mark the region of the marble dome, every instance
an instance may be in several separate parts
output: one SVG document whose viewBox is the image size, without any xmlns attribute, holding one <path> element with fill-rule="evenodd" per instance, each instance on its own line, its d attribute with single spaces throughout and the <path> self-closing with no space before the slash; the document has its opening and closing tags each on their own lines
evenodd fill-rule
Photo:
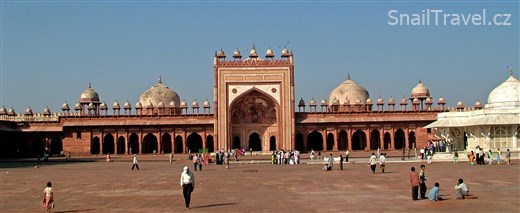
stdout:
<svg viewBox="0 0 520 213">
<path fill-rule="evenodd" d="M 430 94 L 429 89 L 425 86 L 424 85 L 420 80 L 416 87 L 413 88 L 411 93 L 411 97 L 414 98 L 426 98 L 430 96 Z"/>
<path fill-rule="evenodd" d="M 491 92 L 488 97 L 488 104 L 486 104 L 486 108 L 503 108 L 520 107 L 520 81 L 510 74 L 509 78 L 504 82 L 494 89 Z"/>
<path fill-rule="evenodd" d="M 81 92 L 80 99 L 80 103 L 84 104 L 92 102 L 95 103 L 99 103 L 99 97 L 98 93 L 93 90 L 95 89 L 92 89 L 91 85 L 89 82 L 89 86 L 82 94 Z"/>
<path fill-rule="evenodd" d="M 153 106 L 159 106 L 159 102 L 168 103 L 173 102 L 178 106 L 180 102 L 180 98 L 178 94 L 164 85 L 162 83 L 161 79 L 159 79 L 158 83 L 150 88 L 150 89 L 146 91 L 140 96 L 139 101 L 141 103 L 147 103 L 148 106 L 150 102 Z"/>
<path fill-rule="evenodd" d="M 360 104 L 366 104 L 366 100 L 370 99 L 369 98 L 369 92 L 364 88 L 355 82 L 350 79 L 350 75 L 348 75 L 347 80 L 342 83 L 331 92 L 330 95 L 329 100 L 333 100 L 335 99 L 339 100 L 341 104 L 343 104 L 348 100 L 352 101 L 356 100 L 360 100 Z"/>
</svg>

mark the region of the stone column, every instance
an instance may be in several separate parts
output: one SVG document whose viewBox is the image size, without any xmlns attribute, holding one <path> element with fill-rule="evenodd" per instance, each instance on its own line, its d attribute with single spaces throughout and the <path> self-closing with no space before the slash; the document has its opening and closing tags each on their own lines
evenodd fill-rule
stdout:
<svg viewBox="0 0 520 213">
<path fill-rule="evenodd" d="M 333 133 L 334 139 L 334 144 L 333 151 L 338 151 L 338 129 L 336 126 Z"/>
<path fill-rule="evenodd" d="M 380 150 L 385 150 L 384 147 L 384 128 L 380 129 L 379 130 L 379 135 L 380 139 L 379 144 Z"/>
<path fill-rule="evenodd" d="M 348 148 L 349 152 L 352 151 L 352 145 L 353 133 L 351 128 L 349 128 L 347 129 L 348 137 Z"/>
<path fill-rule="evenodd" d="M 370 150 L 371 137 L 370 130 L 371 129 L 366 129 L 362 131 L 364 132 L 366 137 L 365 138 L 366 142 L 365 146 L 366 145 L 365 149 L 363 150 L 368 151 Z"/>
<path fill-rule="evenodd" d="M 393 126 L 390 132 L 389 131 L 390 135 L 390 139 L 391 143 L 390 141 L 391 146 L 389 150 L 395 150 L 395 142 L 394 137 L 395 129 Z"/>
<path fill-rule="evenodd" d="M 326 130 L 322 130 L 321 133 L 322 131 L 322 139 L 323 141 L 322 140 L 323 151 L 327 151 L 327 134 Z"/>
<path fill-rule="evenodd" d="M 142 150 L 143 145 L 142 147 L 143 139 L 143 135 L 142 130 L 141 130 L 138 135 L 139 137 L 138 146 L 139 144 L 139 154 L 143 154 L 143 148 Z"/>
</svg>

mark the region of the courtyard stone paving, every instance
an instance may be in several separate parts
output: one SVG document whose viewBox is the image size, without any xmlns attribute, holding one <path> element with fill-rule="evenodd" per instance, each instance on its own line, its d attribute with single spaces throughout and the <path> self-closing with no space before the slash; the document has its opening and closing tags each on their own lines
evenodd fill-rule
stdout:
<svg viewBox="0 0 520 213">
<path fill-rule="evenodd" d="M 302 160 L 306 164 L 294 165 L 270 165 L 259 159 L 244 157 L 238 162 L 233 162 L 228 170 L 224 166 L 214 165 L 204 166 L 202 171 L 195 172 L 196 186 L 192 196 L 191 209 L 185 209 L 179 178 L 184 164 L 193 167 L 191 162 L 185 160 L 186 156 L 175 156 L 174 164 L 168 164 L 168 156 L 139 156 L 140 171 L 130 169 L 132 165 L 130 156 L 114 157 L 114 162 L 107 162 L 94 158 L 77 159 L 71 163 L 63 160 L 42 163 L 38 168 L 34 168 L 35 163 L 31 161 L 0 161 L 0 212 L 44 212 L 40 205 L 43 199 L 41 192 L 48 181 L 52 181 L 55 194 L 56 212 L 467 212 L 471 211 L 494 212 L 520 212 L 520 169 L 518 160 L 514 160 L 512 165 L 471 166 L 466 162 L 437 162 L 430 164 L 416 160 L 402 162 L 399 158 L 390 158 L 387 164 L 387 173 L 382 174 L 379 168 L 376 174 L 372 174 L 366 158 L 351 159 L 349 163 L 344 165 L 344 170 L 339 170 L 339 165 L 335 164 L 333 171 L 322 171 L 322 160 Z M 410 166 L 414 166 L 418 171 L 421 164 L 426 164 L 427 185 L 430 189 L 436 181 L 440 183 L 440 193 L 446 200 L 438 202 L 426 200 L 412 201 L 409 179 Z M 463 178 L 470 188 L 470 193 L 479 199 L 456 200 L 453 188 L 459 178 Z M 253 160 L 264 163 L 249 163 Z"/>
</svg>

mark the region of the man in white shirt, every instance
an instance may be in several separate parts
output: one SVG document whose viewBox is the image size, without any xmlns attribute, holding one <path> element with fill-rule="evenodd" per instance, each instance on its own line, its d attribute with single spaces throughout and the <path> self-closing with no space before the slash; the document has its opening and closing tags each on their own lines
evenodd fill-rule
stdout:
<svg viewBox="0 0 520 213">
<path fill-rule="evenodd" d="M 374 174 L 375 174 L 376 166 L 376 156 L 373 152 L 369 160 L 369 164 L 373 173 Z"/>
<path fill-rule="evenodd" d="M 183 193 L 185 201 L 185 207 L 188 208 L 189 208 L 190 203 L 191 199 L 191 193 L 194 189 L 195 185 L 195 180 L 193 172 L 189 171 L 189 170 L 188 166 L 185 166 L 182 173 L 181 174 L 180 180 L 180 184 L 183 189 Z"/>
<path fill-rule="evenodd" d="M 464 197 L 469 195 L 469 189 L 467 185 L 463 182 L 463 179 L 459 179 L 458 182 L 458 184 L 454 187 L 456 191 L 457 199 L 464 199 L 466 198 Z"/>
<path fill-rule="evenodd" d="M 385 166 L 386 158 L 385 153 L 382 153 L 379 158 L 380 165 L 382 170 L 382 173 L 385 173 Z"/>
</svg>

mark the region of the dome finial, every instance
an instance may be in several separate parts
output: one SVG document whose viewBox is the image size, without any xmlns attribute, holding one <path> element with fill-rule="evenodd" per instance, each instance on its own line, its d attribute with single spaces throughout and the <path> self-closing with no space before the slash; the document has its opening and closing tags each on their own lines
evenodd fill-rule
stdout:
<svg viewBox="0 0 520 213">
<path fill-rule="evenodd" d="M 419 83 L 422 83 L 422 80 L 420 78 Z"/>
<path fill-rule="evenodd" d="M 159 76 L 158 83 L 162 83 L 162 79 L 161 76 Z"/>
<path fill-rule="evenodd" d="M 347 80 L 351 80 L 350 75 L 350 73 L 348 73 L 347 76 Z"/>
<path fill-rule="evenodd" d="M 89 87 L 87 88 L 91 88 L 91 82 L 89 82 Z"/>
<path fill-rule="evenodd" d="M 507 66 L 507 67 L 509 70 L 510 76 L 513 76 L 513 68 L 511 66 Z"/>
</svg>

